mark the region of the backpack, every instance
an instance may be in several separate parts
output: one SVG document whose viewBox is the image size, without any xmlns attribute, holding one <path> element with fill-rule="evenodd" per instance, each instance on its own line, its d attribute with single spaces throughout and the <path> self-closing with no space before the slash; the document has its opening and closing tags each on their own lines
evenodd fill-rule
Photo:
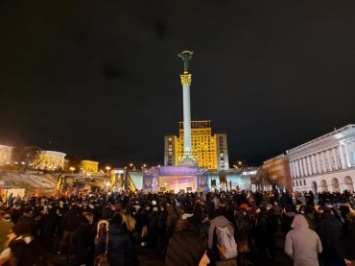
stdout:
<svg viewBox="0 0 355 266">
<path fill-rule="evenodd" d="M 217 245 L 219 252 L 220 258 L 223 260 L 227 260 L 232 259 L 237 257 L 238 253 L 237 249 L 237 245 L 234 237 L 229 231 L 227 226 L 225 227 L 217 227 L 216 230 L 217 241 Z"/>
<path fill-rule="evenodd" d="M 11 264 L 19 266 L 46 266 L 50 265 L 46 253 L 35 239 L 28 242 L 29 237 L 25 237 L 21 236 L 24 238 L 17 238 L 13 240 L 8 244 L 11 250 Z"/>
</svg>

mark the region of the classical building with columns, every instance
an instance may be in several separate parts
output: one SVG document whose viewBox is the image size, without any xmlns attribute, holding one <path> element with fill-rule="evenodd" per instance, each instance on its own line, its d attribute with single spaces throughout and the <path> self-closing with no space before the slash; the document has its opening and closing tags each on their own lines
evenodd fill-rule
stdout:
<svg viewBox="0 0 355 266">
<path fill-rule="evenodd" d="M 65 159 L 66 154 L 61 152 L 55 151 L 45 151 L 38 157 L 39 162 L 37 166 L 38 169 L 54 170 L 57 169 L 64 169 L 64 165 Z"/>
<path fill-rule="evenodd" d="M 0 143 L 0 166 L 3 166 L 9 164 L 11 161 L 13 147 L 5 145 L 1 145 Z"/>
<path fill-rule="evenodd" d="M 294 191 L 312 191 L 316 193 L 323 192 L 340 192 L 347 190 L 354 193 L 355 169 L 355 125 L 351 124 L 331 132 L 292 149 L 286 151 L 289 164 L 291 180 Z"/>
<path fill-rule="evenodd" d="M 80 163 L 81 170 L 86 173 L 98 173 L 98 168 L 99 162 L 90 160 L 82 160 Z"/>
</svg>

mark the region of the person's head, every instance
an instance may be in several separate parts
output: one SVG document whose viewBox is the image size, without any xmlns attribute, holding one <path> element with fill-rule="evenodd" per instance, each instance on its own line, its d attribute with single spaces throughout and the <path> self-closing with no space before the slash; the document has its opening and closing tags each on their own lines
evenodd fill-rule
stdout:
<svg viewBox="0 0 355 266">
<path fill-rule="evenodd" d="M 109 207 L 105 207 L 103 210 L 102 215 L 102 219 L 108 219 L 112 218 L 112 217 L 114 213 L 114 211 Z"/>
<path fill-rule="evenodd" d="M 305 217 L 301 214 L 296 214 L 296 216 L 295 216 L 291 225 L 291 228 L 296 229 L 302 229 L 309 228 L 309 225 Z"/>
<path fill-rule="evenodd" d="M 30 207 L 25 207 L 23 211 L 23 215 L 30 217 L 32 217 L 33 213 L 33 209 Z"/>
<path fill-rule="evenodd" d="M 10 222 L 11 220 L 11 215 L 9 213 L 5 213 L 3 216 L 2 220 L 7 221 L 5 222 Z"/>
<path fill-rule="evenodd" d="M 219 211 L 217 210 L 212 209 L 208 212 L 208 216 L 209 220 L 211 220 L 215 218 L 220 215 Z"/>
<path fill-rule="evenodd" d="M 10 233 L 12 233 L 17 236 L 28 235 L 31 233 L 31 229 L 29 224 L 24 222 L 20 222 L 15 225 L 10 229 Z"/>
<path fill-rule="evenodd" d="M 94 215 L 90 212 L 83 212 L 83 216 L 85 217 L 89 224 L 92 224 L 93 223 Z"/>
</svg>

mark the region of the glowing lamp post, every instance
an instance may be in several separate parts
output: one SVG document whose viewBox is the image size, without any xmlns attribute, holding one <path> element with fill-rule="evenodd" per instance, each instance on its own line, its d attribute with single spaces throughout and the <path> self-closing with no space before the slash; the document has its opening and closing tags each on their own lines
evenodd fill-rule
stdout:
<svg viewBox="0 0 355 266">
<path fill-rule="evenodd" d="M 73 174 L 74 169 L 75 171 L 75 167 L 71 167 L 68 169 L 70 169 L 72 176 Z"/>
<path fill-rule="evenodd" d="M 108 177 L 110 174 L 111 167 L 110 166 L 106 166 L 105 169 L 106 170 Z"/>
</svg>

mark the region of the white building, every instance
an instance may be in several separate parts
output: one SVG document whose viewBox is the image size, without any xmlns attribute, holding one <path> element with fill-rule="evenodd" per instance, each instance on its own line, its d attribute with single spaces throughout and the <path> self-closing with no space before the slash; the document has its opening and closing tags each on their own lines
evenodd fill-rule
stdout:
<svg viewBox="0 0 355 266">
<path fill-rule="evenodd" d="M 287 151 L 286 152 L 289 162 L 290 172 L 293 189 L 295 191 L 301 191 L 326 192 L 340 192 L 347 190 L 354 193 L 355 169 L 355 125 L 348 125 L 344 127 L 333 131 L 327 134 Z"/>
<path fill-rule="evenodd" d="M 3 145 L 0 144 L 0 166 L 4 166 L 5 165 L 10 164 L 11 160 L 13 147 L 9 146 Z"/>
<path fill-rule="evenodd" d="M 41 169 L 54 170 L 59 168 L 64 169 L 64 165 L 65 159 L 66 154 L 61 152 L 55 151 L 45 151 L 45 152 L 41 154 L 39 159 L 39 163 L 37 166 L 37 168 Z"/>
</svg>

